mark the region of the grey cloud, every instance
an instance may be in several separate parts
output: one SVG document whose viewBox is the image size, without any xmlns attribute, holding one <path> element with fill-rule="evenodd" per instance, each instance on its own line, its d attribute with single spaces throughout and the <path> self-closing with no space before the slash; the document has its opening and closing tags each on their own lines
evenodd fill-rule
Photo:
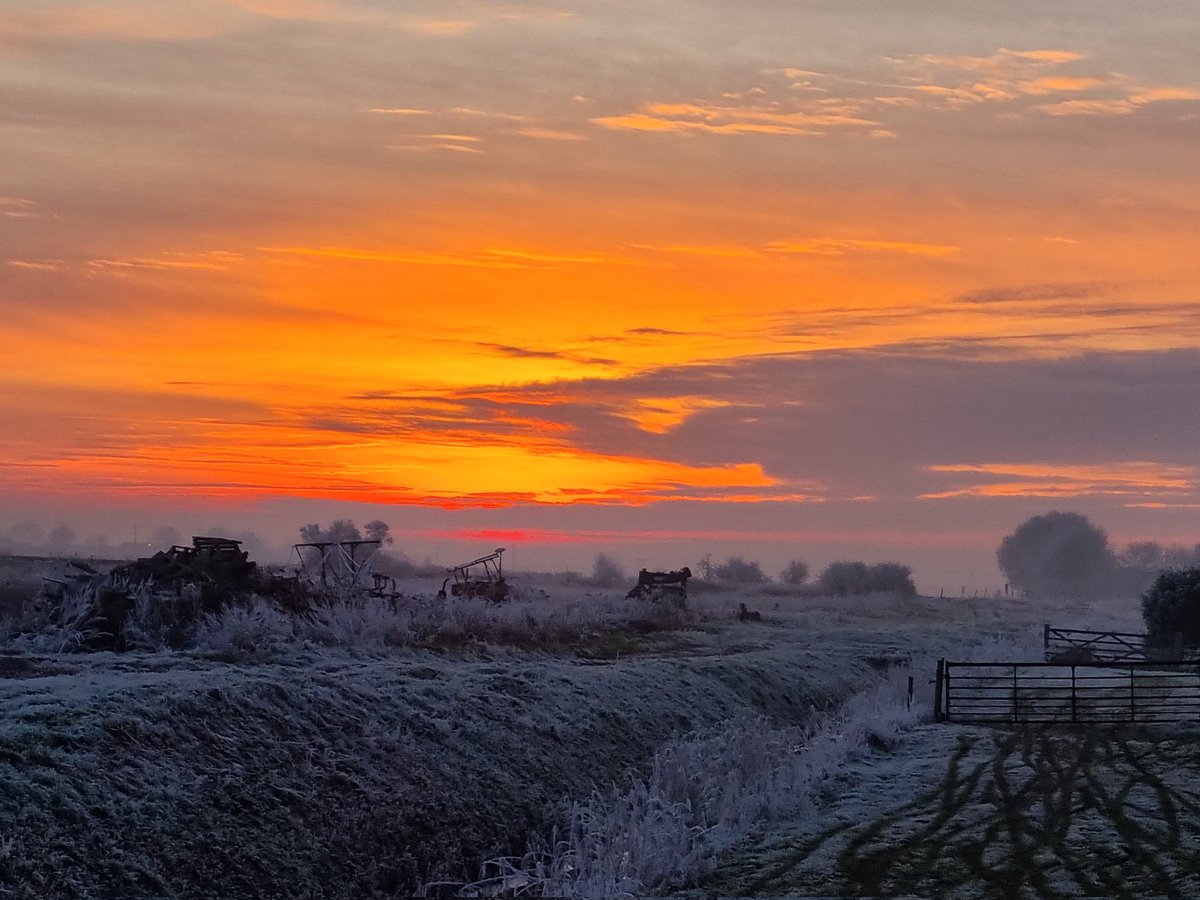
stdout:
<svg viewBox="0 0 1200 900">
<path fill-rule="evenodd" d="M 561 351 L 551 351 L 525 347 L 487 342 L 473 342 L 473 346 L 493 351 L 506 356 L 517 358 L 528 358 L 569 361 L 604 366 L 617 365 L 617 360 L 607 358 L 583 356 Z"/>
<path fill-rule="evenodd" d="M 1040 302 L 1067 299 L 1082 299 L 1095 297 L 1104 292 L 1106 286 L 1099 283 L 1058 283 L 1056 284 L 1042 284 L 997 288 L 990 288 L 962 294 L 954 298 L 958 302 L 972 304 L 986 304 L 1006 302 Z"/>
<path fill-rule="evenodd" d="M 998 359 L 995 346 L 946 343 L 933 355 L 927 346 L 750 359 L 731 364 L 673 367 L 629 378 L 504 388 L 500 400 L 481 392 L 456 397 L 458 412 L 430 414 L 418 408 L 382 411 L 369 427 L 415 433 L 457 432 L 521 440 L 540 429 L 529 423 L 544 422 L 559 439 L 595 452 L 668 459 L 701 466 L 758 461 L 774 477 L 824 485 L 832 496 L 910 497 L 951 487 L 955 476 L 929 471 L 929 466 L 1000 463 L 1071 465 L 1142 461 L 1192 466 L 1200 439 L 1200 393 L 1195 390 L 1200 364 L 1200 351 L 1094 354 L 1059 360 Z M 630 417 L 644 398 L 697 398 L 723 405 L 697 408 L 677 427 L 664 433 L 643 431 Z"/>
</svg>

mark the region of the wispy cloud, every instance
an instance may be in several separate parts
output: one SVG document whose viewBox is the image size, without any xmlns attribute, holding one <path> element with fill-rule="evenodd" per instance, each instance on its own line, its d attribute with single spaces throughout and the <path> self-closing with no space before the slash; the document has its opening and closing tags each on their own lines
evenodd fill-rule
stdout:
<svg viewBox="0 0 1200 900">
<path fill-rule="evenodd" d="M 370 113 L 382 114 L 405 117 L 416 116 L 424 116 L 431 115 L 432 111 L 424 109 L 405 107 L 396 107 L 390 108 L 375 107 L 364 110 Z"/>
<path fill-rule="evenodd" d="M 960 251 L 959 246 L 878 239 L 808 238 L 802 239 L 772 241 L 758 247 L 677 244 L 659 245 L 638 244 L 635 248 L 663 254 L 749 260 L 762 259 L 770 255 L 821 256 L 834 257 L 856 254 L 878 253 L 938 257 L 954 255 Z"/>
<path fill-rule="evenodd" d="M 865 239 L 837 239 L 819 238 L 814 239 L 772 242 L 766 246 L 770 252 L 788 255 L 806 255 L 841 256 L 850 253 L 891 253 L 920 256 L 941 257 L 953 255 L 960 251 L 959 246 L 897 241 Z"/>
<path fill-rule="evenodd" d="M 243 258 L 240 254 L 226 251 L 210 251 L 202 253 L 171 252 L 154 257 L 102 258 L 90 260 L 87 264 L 88 269 L 93 272 L 115 274 L 130 270 L 221 270 L 228 269 L 242 262 Z"/>
<path fill-rule="evenodd" d="M 1070 282 L 1066 283 L 1051 283 L 982 289 L 959 295 L 955 300 L 960 303 L 977 304 L 1035 302 L 1056 301 L 1066 299 L 1080 299 L 1097 297 L 1105 292 L 1107 286 L 1101 283 L 1087 282 Z"/>
<path fill-rule="evenodd" d="M 983 497 L 1009 497 L 1013 496 L 1063 498 L 1097 495 L 1120 496 L 1151 496 L 1194 493 L 1198 487 L 1197 468 L 1147 461 L 1122 461 L 1109 464 L 1073 465 L 1026 463 L 1002 463 L 935 465 L 928 468 L 930 472 L 982 476 L 983 482 L 947 490 L 922 494 L 920 499 L 945 499 L 970 496 Z"/>
<path fill-rule="evenodd" d="M 764 255 L 761 251 L 752 248 L 732 246 L 694 245 L 680 244 L 657 245 L 639 244 L 635 248 L 666 254 L 677 254 L 687 256 L 714 257 L 720 259 L 761 259 Z"/>
<path fill-rule="evenodd" d="M 880 124 L 876 120 L 863 117 L 858 107 L 847 101 L 836 101 L 832 104 L 814 100 L 804 104 L 793 99 L 790 104 L 780 102 L 762 103 L 756 95 L 751 95 L 748 103 L 736 104 L 689 102 L 654 102 L 645 104 L 637 111 L 622 115 L 594 117 L 591 122 L 606 128 L 619 130 L 677 133 L 705 133 L 723 135 L 748 135 L 752 134 L 810 136 L 823 134 L 827 128 L 872 128 Z"/>
<path fill-rule="evenodd" d="M 700 396 L 672 396 L 674 397 L 636 398 L 632 408 L 620 414 L 635 423 L 642 431 L 657 434 L 665 434 L 675 430 L 699 411 L 728 408 L 731 404 L 729 402 Z"/>
<path fill-rule="evenodd" d="M 511 269 L 537 267 L 554 267 L 566 265 L 644 265 L 640 261 L 614 256 L 600 252 L 562 253 L 515 248 L 491 247 L 475 250 L 451 251 L 433 251 L 411 250 L 379 251 L 361 248 L 337 247 L 258 247 L 259 251 L 270 254 L 337 259 L 366 262 L 408 265 Z"/>
<path fill-rule="evenodd" d="M 518 122 L 527 121 L 527 117 L 523 115 L 478 109 L 471 107 L 457 106 L 450 109 L 449 113 L 460 116 L 465 116 L 478 117 L 486 119 L 493 119 L 510 122 Z"/>
<path fill-rule="evenodd" d="M 227 0 L 232 4 L 253 13 L 271 18 L 292 19 L 321 22 L 341 21 L 352 15 L 345 4 L 330 0 Z"/>
<path fill-rule="evenodd" d="M 412 17 L 408 18 L 408 27 L 419 32 L 438 37 L 457 37 L 473 31 L 498 24 L 509 23 L 545 24 L 565 21 L 574 18 L 574 12 L 548 5 L 493 3 L 468 3 L 461 16 L 442 16 L 426 18 Z"/>
<path fill-rule="evenodd" d="M 903 70 L 913 73 L 910 89 L 920 95 L 939 100 L 952 108 L 994 102 L 1025 107 L 1050 116 L 1113 116 L 1128 115 L 1150 104 L 1166 101 L 1187 101 L 1200 99 L 1200 88 L 1194 85 L 1150 85 L 1139 83 L 1125 74 L 1101 70 L 1083 54 L 1067 50 L 1014 51 L 1002 49 L 988 57 L 923 55 L 892 60 Z M 1074 68 L 1086 65 L 1085 71 L 1062 71 L 1063 67 Z M 1028 107 L 1029 100 L 1041 101 Z"/>
<path fill-rule="evenodd" d="M 1151 104 L 1170 101 L 1200 101 L 1200 89 L 1171 87 L 1143 88 L 1131 87 L 1126 96 L 1103 98 L 1068 100 L 1037 106 L 1040 111 L 1053 116 L 1118 116 L 1131 114 Z"/>
<path fill-rule="evenodd" d="M 36 210 L 37 204 L 32 200 L 21 198 L 0 196 L 0 215 L 9 218 L 17 219 L 24 218 L 32 218 L 37 215 Z"/>
<path fill-rule="evenodd" d="M 34 271 L 57 271 L 63 268 L 63 261 L 59 260 L 28 261 L 26 260 L 9 260 L 8 265 L 16 268 Z"/>
<path fill-rule="evenodd" d="M 550 350 L 539 348 L 491 342 L 473 341 L 468 343 L 473 346 L 507 357 L 525 359 L 539 359 L 570 362 L 593 366 L 617 366 L 617 361 L 610 358 L 582 355 L 562 350 Z"/>
<path fill-rule="evenodd" d="M 585 141 L 589 138 L 584 135 L 574 132 L 548 128 L 531 126 L 517 129 L 516 133 L 526 137 L 542 140 L 569 142 Z"/>
</svg>

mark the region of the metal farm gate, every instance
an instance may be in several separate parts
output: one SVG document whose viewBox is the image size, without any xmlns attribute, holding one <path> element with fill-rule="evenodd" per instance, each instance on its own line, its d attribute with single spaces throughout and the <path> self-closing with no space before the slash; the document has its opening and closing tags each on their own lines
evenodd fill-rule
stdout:
<svg viewBox="0 0 1200 900">
<path fill-rule="evenodd" d="M 1066 664 L 1091 662 L 1138 661 L 1149 659 L 1180 660 L 1183 656 L 1182 634 L 1175 634 L 1170 644 L 1160 646 L 1149 646 L 1146 633 L 1134 633 L 1111 631 L 1096 631 L 1055 627 L 1045 623 L 1044 628 L 1044 654 L 1047 661 Z"/>
<path fill-rule="evenodd" d="M 1200 665 L 1196 663 L 1133 662 L 1065 664 L 1049 662 L 952 662 L 940 659 L 937 670 L 935 700 L 935 718 L 940 721 L 963 723 L 1144 723 L 1200 721 Z"/>
</svg>

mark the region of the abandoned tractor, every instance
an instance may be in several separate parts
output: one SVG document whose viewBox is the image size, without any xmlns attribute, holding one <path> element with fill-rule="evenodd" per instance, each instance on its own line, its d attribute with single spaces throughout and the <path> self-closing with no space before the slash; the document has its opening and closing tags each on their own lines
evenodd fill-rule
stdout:
<svg viewBox="0 0 1200 900">
<path fill-rule="evenodd" d="M 627 593 L 627 598 L 657 601 L 665 599 L 682 606 L 687 598 L 687 582 L 693 574 L 686 565 L 683 569 L 667 572 L 652 572 L 645 569 L 640 569 L 637 585 Z"/>
<path fill-rule="evenodd" d="M 505 548 L 497 548 L 493 553 L 449 569 L 449 573 L 437 595 L 439 599 L 446 599 L 448 585 L 451 596 L 469 598 L 479 598 L 501 603 L 508 598 L 509 589 L 502 573 L 502 556 Z"/>
</svg>

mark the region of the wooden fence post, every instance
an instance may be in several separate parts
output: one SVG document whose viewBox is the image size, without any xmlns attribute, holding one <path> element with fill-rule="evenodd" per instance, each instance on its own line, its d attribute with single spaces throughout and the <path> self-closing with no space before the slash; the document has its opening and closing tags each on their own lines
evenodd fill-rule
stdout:
<svg viewBox="0 0 1200 900">
<path fill-rule="evenodd" d="M 943 721 L 943 694 L 945 678 L 945 659 L 943 658 L 938 660 L 936 671 L 935 685 L 934 714 L 935 721 L 939 722 Z"/>
<path fill-rule="evenodd" d="M 1050 644 L 1050 627 L 1049 623 L 1044 623 L 1044 649 L 1045 653 L 1048 653 Z"/>
</svg>

